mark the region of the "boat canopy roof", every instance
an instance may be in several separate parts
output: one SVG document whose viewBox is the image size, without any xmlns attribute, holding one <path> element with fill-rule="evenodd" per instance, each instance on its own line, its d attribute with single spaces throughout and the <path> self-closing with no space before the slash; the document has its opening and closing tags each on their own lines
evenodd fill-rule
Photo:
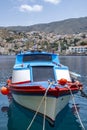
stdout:
<svg viewBox="0 0 87 130">
<path fill-rule="evenodd" d="M 35 51 L 29 51 L 25 52 L 22 52 L 18 54 L 17 53 L 16 59 L 16 63 L 14 64 L 21 64 L 24 63 L 22 64 L 27 63 L 38 62 L 36 63 L 41 62 L 48 62 L 55 63 L 59 64 L 60 62 L 59 63 L 59 58 L 58 54 L 45 52 Z"/>
</svg>

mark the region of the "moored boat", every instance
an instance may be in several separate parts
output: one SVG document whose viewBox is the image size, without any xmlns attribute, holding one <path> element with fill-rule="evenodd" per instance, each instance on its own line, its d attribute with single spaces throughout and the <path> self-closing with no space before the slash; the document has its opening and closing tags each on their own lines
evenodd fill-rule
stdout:
<svg viewBox="0 0 87 130">
<path fill-rule="evenodd" d="M 9 88 L 12 94 L 13 98 L 16 102 L 24 107 L 39 113 L 40 114 L 44 115 L 44 113 L 46 117 L 52 125 L 55 121 L 57 116 L 64 108 L 68 103 L 70 99 L 71 95 L 71 91 L 73 95 L 74 94 L 78 92 L 82 87 L 82 84 L 79 82 L 72 82 L 72 80 L 70 76 L 70 72 L 68 67 L 61 64 L 60 65 L 59 57 L 57 54 L 44 52 L 38 51 L 28 51 L 26 52 L 22 52 L 18 54 L 17 53 L 15 64 L 13 68 L 13 72 L 11 82 L 9 85 Z M 45 112 L 44 110 L 45 108 Z"/>
</svg>

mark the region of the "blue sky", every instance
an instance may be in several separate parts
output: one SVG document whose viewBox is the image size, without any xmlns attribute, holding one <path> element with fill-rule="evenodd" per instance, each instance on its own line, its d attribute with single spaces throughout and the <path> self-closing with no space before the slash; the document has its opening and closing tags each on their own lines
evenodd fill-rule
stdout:
<svg viewBox="0 0 87 130">
<path fill-rule="evenodd" d="M 22 26 L 27 26 L 42 23 L 47 23 L 55 21 L 59 21 L 64 20 L 70 18 L 76 18 L 83 17 L 87 16 L 87 0 L 0 0 L 0 26 L 17 26 L 21 25 Z"/>
</svg>

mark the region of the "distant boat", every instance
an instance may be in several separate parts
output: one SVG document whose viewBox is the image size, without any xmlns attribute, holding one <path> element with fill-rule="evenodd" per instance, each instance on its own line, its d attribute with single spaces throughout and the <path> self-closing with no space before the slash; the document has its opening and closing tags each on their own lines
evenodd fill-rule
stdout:
<svg viewBox="0 0 87 130">
<path fill-rule="evenodd" d="M 82 89 L 82 84 L 78 82 L 72 82 L 72 81 L 68 67 L 60 64 L 59 57 L 58 55 L 54 53 L 50 53 L 38 51 L 29 51 L 25 52 L 22 52 L 18 54 L 17 53 L 15 64 L 13 68 L 12 80 L 10 85 L 9 85 L 13 98 L 16 102 L 24 107 L 34 111 L 38 113 L 39 114 L 45 115 L 47 120 L 52 124 L 54 124 L 55 121 L 57 116 L 65 107 L 68 103 L 71 96 L 71 91 L 73 95 L 74 94 L 78 92 L 81 87 Z M 45 113 L 44 111 L 45 108 Z"/>
</svg>

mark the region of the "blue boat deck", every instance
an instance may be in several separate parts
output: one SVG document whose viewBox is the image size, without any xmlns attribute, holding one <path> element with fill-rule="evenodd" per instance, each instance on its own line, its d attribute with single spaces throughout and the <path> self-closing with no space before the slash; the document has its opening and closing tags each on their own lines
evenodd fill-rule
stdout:
<svg viewBox="0 0 87 130">
<path fill-rule="evenodd" d="M 20 87 L 36 87 L 34 86 L 38 87 L 36 86 L 41 86 L 45 88 L 47 88 L 50 84 L 49 85 L 48 81 L 43 81 L 39 82 L 34 82 L 28 83 L 18 84 L 15 86 Z M 51 85 L 51 88 L 54 88 L 55 86 L 55 84 Z"/>
</svg>

